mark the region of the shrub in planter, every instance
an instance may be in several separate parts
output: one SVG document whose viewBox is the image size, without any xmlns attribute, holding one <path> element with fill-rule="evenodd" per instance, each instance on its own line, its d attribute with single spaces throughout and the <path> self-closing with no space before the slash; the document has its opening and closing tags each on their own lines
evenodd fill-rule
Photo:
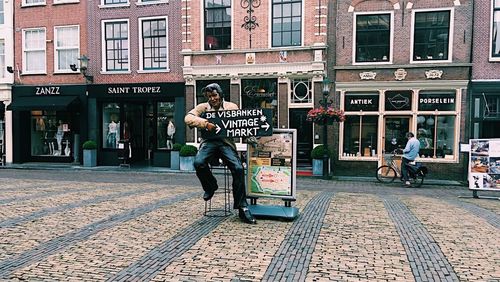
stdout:
<svg viewBox="0 0 500 282">
<path fill-rule="evenodd" d="M 176 143 L 174 143 L 172 147 L 172 149 L 170 153 L 170 168 L 172 169 L 179 170 L 180 168 L 180 151 L 182 147 L 182 144 Z"/>
<path fill-rule="evenodd" d="M 198 150 L 196 146 L 190 145 L 183 145 L 180 151 L 179 150 L 180 158 L 180 170 L 187 171 L 193 171 L 194 169 L 194 160 Z"/>
<path fill-rule="evenodd" d="M 83 163 L 84 167 L 92 167 L 96 166 L 97 160 L 97 144 L 96 142 L 92 140 L 87 140 L 89 141 L 84 142 L 82 146 L 83 152 Z"/>
<path fill-rule="evenodd" d="M 331 153 L 328 149 L 323 146 L 325 145 L 319 145 L 314 148 L 311 152 L 311 156 L 313 165 L 313 175 L 323 175 L 323 160 L 325 153 L 330 157 Z"/>
<path fill-rule="evenodd" d="M 172 147 L 172 151 L 180 151 L 183 145 L 178 143 L 174 143 Z"/>
</svg>

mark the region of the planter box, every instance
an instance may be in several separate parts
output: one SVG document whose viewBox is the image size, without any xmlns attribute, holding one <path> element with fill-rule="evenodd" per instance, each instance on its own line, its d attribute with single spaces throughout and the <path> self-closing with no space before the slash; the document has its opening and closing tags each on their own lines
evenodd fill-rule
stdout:
<svg viewBox="0 0 500 282">
<path fill-rule="evenodd" d="M 89 150 L 85 149 L 84 151 L 83 149 L 83 166 L 86 167 L 95 167 L 97 163 L 97 150 Z"/>
<path fill-rule="evenodd" d="M 188 157 L 180 157 L 180 164 L 179 166 L 181 171 L 194 171 L 194 161 L 195 157 L 194 156 L 190 156 Z"/>
<path fill-rule="evenodd" d="M 179 170 L 180 168 L 180 160 L 179 151 L 171 151 L 170 154 L 171 158 L 170 159 L 170 168 L 172 169 Z"/>
<path fill-rule="evenodd" d="M 318 176 L 324 175 L 323 174 L 323 159 L 313 159 L 312 161 L 313 175 Z"/>
</svg>

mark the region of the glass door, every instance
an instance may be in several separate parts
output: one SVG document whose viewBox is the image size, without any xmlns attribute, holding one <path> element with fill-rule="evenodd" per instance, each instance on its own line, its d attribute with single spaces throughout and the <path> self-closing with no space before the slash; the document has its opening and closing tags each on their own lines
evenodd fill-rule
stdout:
<svg viewBox="0 0 500 282">
<path fill-rule="evenodd" d="M 390 116 L 392 117 L 385 117 L 385 121 L 384 123 L 385 127 L 384 142 L 384 152 L 387 153 L 393 152 L 392 151 L 397 148 L 404 148 L 406 144 L 406 140 L 405 135 L 409 130 L 410 120 L 410 116 L 400 117 L 396 117 Z"/>
<path fill-rule="evenodd" d="M 131 152 L 131 161 L 134 162 L 145 160 L 144 131 L 144 123 L 143 104 L 124 103 L 124 120 L 122 128 L 122 135 L 124 140 L 129 140 Z"/>
</svg>

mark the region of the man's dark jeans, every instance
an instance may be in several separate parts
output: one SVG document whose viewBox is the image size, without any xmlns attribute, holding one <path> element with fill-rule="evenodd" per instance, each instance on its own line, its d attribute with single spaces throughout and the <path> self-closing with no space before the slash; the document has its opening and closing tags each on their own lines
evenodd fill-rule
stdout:
<svg viewBox="0 0 500 282">
<path fill-rule="evenodd" d="M 197 175 L 205 192 L 212 192 L 218 189 L 217 181 L 210 170 L 209 166 L 209 162 L 213 160 L 213 158 L 221 158 L 227 166 L 231 172 L 233 181 L 232 186 L 233 187 L 234 209 L 247 206 L 245 194 L 245 176 L 243 167 L 240 159 L 236 151 L 229 145 L 220 140 L 206 140 L 200 147 L 198 152 L 195 158 L 194 165 Z"/>
<path fill-rule="evenodd" d="M 408 169 L 407 165 L 414 160 L 409 160 L 404 157 L 403 156 L 401 166 L 401 170 L 403 181 L 409 181 L 408 170 Z"/>
</svg>

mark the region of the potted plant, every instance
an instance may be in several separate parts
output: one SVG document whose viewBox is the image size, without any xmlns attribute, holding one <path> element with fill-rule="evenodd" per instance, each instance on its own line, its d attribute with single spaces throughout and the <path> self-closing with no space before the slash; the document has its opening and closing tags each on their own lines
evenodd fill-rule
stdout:
<svg viewBox="0 0 500 282">
<path fill-rule="evenodd" d="M 182 144 L 176 143 L 174 143 L 172 147 L 172 149 L 170 153 L 171 158 L 170 159 L 170 168 L 172 169 L 179 170 L 180 168 L 180 151 L 182 147 Z"/>
<path fill-rule="evenodd" d="M 96 142 L 92 140 L 87 140 L 89 141 L 84 142 L 82 146 L 83 152 L 83 163 L 84 167 L 95 167 L 97 163 L 97 144 Z"/>
<path fill-rule="evenodd" d="M 185 171 L 193 171 L 194 169 L 194 160 L 198 150 L 196 146 L 192 145 L 183 145 L 180 150 L 179 152 L 180 158 L 180 170 Z"/>
<path fill-rule="evenodd" d="M 330 159 L 331 152 L 322 145 L 318 145 L 311 151 L 311 155 L 313 166 L 313 175 L 320 176 L 323 174 L 323 165 L 325 153 Z"/>
</svg>

